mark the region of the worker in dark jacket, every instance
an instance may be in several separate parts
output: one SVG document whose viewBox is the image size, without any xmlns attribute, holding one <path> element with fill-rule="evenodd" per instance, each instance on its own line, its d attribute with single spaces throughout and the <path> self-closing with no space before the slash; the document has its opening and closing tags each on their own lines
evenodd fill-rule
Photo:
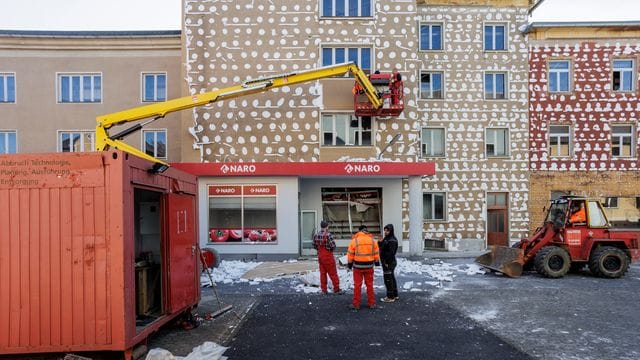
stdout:
<svg viewBox="0 0 640 360">
<path fill-rule="evenodd" d="M 361 290 L 363 279 L 365 284 L 367 293 L 367 303 L 369 308 L 375 308 L 375 296 L 373 286 L 373 282 L 374 266 L 380 266 L 380 259 L 378 243 L 368 231 L 366 226 L 360 226 L 359 231 L 353 236 L 348 248 L 347 254 L 348 262 L 348 268 L 353 270 L 354 288 L 354 294 L 351 309 L 355 310 L 359 310 L 361 302 Z"/>
<path fill-rule="evenodd" d="M 394 273 L 397 263 L 395 256 L 398 248 L 398 241 L 394 233 L 394 228 L 392 224 L 388 224 L 384 226 L 384 238 L 379 243 L 380 256 L 382 265 L 384 282 L 387 294 L 385 298 L 381 299 L 382 302 L 391 303 L 398 300 L 398 292 L 397 285 Z"/>
<path fill-rule="evenodd" d="M 327 276 L 329 276 L 333 285 L 333 292 L 337 294 L 342 294 L 343 292 L 340 288 L 335 259 L 333 253 L 336 245 L 332 235 L 328 229 L 329 223 L 323 220 L 320 225 L 321 226 L 321 230 L 315 234 L 313 241 L 313 247 L 317 250 L 320 275 L 320 287 L 323 294 L 328 294 L 327 283 L 328 285 Z"/>
</svg>

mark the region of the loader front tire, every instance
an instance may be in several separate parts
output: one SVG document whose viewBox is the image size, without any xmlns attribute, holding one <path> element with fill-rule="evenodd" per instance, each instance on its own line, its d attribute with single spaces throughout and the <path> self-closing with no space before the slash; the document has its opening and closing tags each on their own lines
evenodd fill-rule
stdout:
<svg viewBox="0 0 640 360">
<path fill-rule="evenodd" d="M 620 249 L 612 246 L 602 246 L 593 250 L 589 260 L 589 268 L 593 275 L 594 275 L 606 278 L 620 278 L 627 272 L 629 265 L 629 259 L 626 253 Z"/>
<path fill-rule="evenodd" d="M 562 248 L 555 246 L 548 246 L 539 250 L 535 257 L 534 263 L 536 271 L 541 275 L 548 278 L 560 278 L 567 274 L 570 268 L 571 260 L 567 251 Z"/>
</svg>

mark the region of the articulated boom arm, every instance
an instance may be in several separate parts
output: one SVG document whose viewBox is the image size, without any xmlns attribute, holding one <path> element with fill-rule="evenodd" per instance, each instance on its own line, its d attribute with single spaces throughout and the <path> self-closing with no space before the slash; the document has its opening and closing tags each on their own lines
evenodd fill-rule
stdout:
<svg viewBox="0 0 640 360">
<path fill-rule="evenodd" d="M 147 154 L 125 143 L 121 140 L 124 136 L 139 130 L 145 125 L 151 122 L 164 117 L 170 113 L 205 105 L 214 102 L 267 91 L 272 88 L 287 86 L 329 77 L 339 76 L 351 72 L 364 91 L 373 107 L 378 110 L 382 105 L 382 101 L 375 88 L 365 73 L 354 64 L 355 63 L 350 62 L 320 68 L 289 73 L 249 80 L 239 85 L 194 95 L 182 97 L 164 102 L 130 109 L 97 117 L 96 136 L 96 151 L 102 151 L 111 148 L 119 149 L 154 162 L 166 165 L 166 163 Z M 145 119 L 149 120 L 110 136 L 108 131 L 111 127 L 125 123 L 139 121 Z"/>
</svg>

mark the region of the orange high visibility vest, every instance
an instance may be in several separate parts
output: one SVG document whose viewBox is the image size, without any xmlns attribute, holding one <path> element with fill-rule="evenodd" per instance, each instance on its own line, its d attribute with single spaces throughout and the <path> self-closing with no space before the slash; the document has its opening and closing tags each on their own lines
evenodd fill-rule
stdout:
<svg viewBox="0 0 640 360">
<path fill-rule="evenodd" d="M 347 255 L 349 263 L 353 263 L 355 268 L 372 268 L 375 262 L 379 262 L 380 260 L 378 243 L 373 238 L 371 234 L 363 232 L 359 232 L 354 235 L 348 247 Z"/>
</svg>

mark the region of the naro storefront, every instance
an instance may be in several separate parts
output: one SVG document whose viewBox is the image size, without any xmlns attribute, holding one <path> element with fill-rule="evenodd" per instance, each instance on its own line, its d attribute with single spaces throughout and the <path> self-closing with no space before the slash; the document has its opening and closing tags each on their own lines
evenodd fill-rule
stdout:
<svg viewBox="0 0 640 360">
<path fill-rule="evenodd" d="M 366 225 L 373 234 L 380 234 L 384 225 L 390 223 L 408 232 L 408 238 L 402 240 L 402 252 L 420 251 L 422 244 L 422 177 L 436 174 L 434 163 L 362 162 L 266 163 L 180 163 L 173 166 L 198 176 L 199 197 L 199 231 L 201 246 L 214 248 L 226 258 L 273 260 L 316 254 L 311 245 L 312 236 L 322 219 L 328 220 L 339 247 L 346 247 L 352 235 L 360 225 Z"/>
</svg>

